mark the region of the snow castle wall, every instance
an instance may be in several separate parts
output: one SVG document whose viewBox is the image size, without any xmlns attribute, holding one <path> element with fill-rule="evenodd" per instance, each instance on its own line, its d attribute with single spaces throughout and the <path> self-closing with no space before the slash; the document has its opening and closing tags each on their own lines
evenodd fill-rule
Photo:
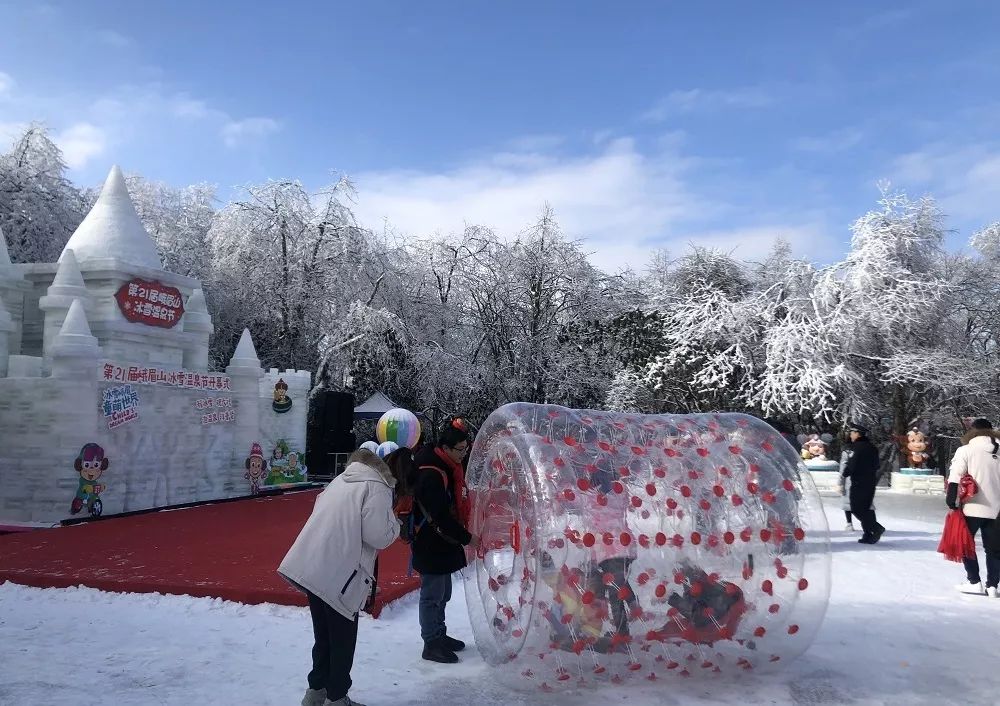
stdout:
<svg viewBox="0 0 1000 706">
<path fill-rule="evenodd" d="M 233 389 L 232 376 L 102 360 L 87 374 L 70 377 L 0 377 L 0 427 L 4 432 L 0 453 L 0 521 L 52 523 L 89 513 L 81 475 L 74 465 L 86 445 L 96 443 L 108 465 L 94 482 L 105 487 L 98 492 L 104 515 L 197 501 L 243 496 L 251 492 L 244 465 L 254 443 L 260 443 L 269 459 L 280 440 L 301 458 L 305 443 L 307 395 L 311 379 L 309 371 L 259 372 L 259 379 L 249 395 Z M 237 431 L 237 420 L 251 409 L 257 412 L 256 437 L 248 445 Z M 279 378 L 285 381 L 292 404 L 286 413 L 272 410 L 274 387 Z M 73 501 L 79 496 L 83 504 L 74 514 Z"/>
</svg>

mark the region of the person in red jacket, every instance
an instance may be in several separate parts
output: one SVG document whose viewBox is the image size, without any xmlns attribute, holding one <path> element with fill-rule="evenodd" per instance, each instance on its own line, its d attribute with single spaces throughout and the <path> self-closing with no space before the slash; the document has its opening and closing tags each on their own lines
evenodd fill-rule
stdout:
<svg viewBox="0 0 1000 706">
<path fill-rule="evenodd" d="M 465 487 L 463 462 L 469 450 L 470 436 L 465 421 L 456 417 L 445 426 L 436 445 L 422 447 L 414 459 L 418 469 L 412 482 L 414 502 L 413 512 L 414 534 L 412 544 L 413 567 L 420 575 L 419 621 L 424 644 L 422 659 L 443 663 L 458 662 L 456 653 L 465 648 L 465 642 L 447 635 L 445 619 L 446 606 L 452 595 L 452 574 L 466 566 L 465 546 L 473 543 L 473 538 L 468 531 L 469 505 Z"/>
</svg>

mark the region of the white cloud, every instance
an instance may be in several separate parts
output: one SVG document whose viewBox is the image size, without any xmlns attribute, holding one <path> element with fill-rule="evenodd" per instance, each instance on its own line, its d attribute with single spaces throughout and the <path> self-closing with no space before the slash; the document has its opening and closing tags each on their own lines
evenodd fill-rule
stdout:
<svg viewBox="0 0 1000 706">
<path fill-rule="evenodd" d="M 659 122 L 678 114 L 727 108 L 763 108 L 773 103 L 773 97 L 761 87 L 740 87 L 726 90 L 704 89 L 675 90 L 659 100 L 648 110 L 641 115 L 642 119 L 649 122 Z"/>
<path fill-rule="evenodd" d="M 107 140 L 104 130 L 90 123 L 80 121 L 53 135 L 53 139 L 62 151 L 67 165 L 71 168 L 77 169 L 85 166 L 90 159 L 103 154 L 107 146 Z"/>
<path fill-rule="evenodd" d="M 281 126 L 279 122 L 271 118 L 261 117 L 255 117 L 236 120 L 231 120 L 222 127 L 221 132 L 224 141 L 227 147 L 236 147 L 255 140 L 263 138 L 279 130 Z"/>
<path fill-rule="evenodd" d="M 972 227 L 997 220 L 1000 215 L 997 206 L 1000 202 L 1000 145 L 993 143 L 956 144 L 936 143 L 919 150 L 901 155 L 894 160 L 890 168 L 892 185 L 909 190 L 918 189 L 932 193 L 948 216 Z"/>
<path fill-rule="evenodd" d="M 659 152 L 644 155 L 632 139 L 618 138 L 592 154 L 560 158 L 538 152 L 522 154 L 515 160 L 508 151 L 440 172 L 395 170 L 357 174 L 355 180 L 359 194 L 356 212 L 361 223 L 378 228 L 385 221 L 402 234 L 418 237 L 459 232 L 468 224 L 488 226 L 503 236 L 513 236 L 534 222 L 544 202 L 550 203 L 564 232 L 571 238 L 582 238 L 594 264 L 610 272 L 627 265 L 641 270 L 655 248 L 665 248 L 677 254 L 687 250 L 689 243 L 738 251 L 736 256 L 748 259 L 770 250 L 775 238 L 784 237 L 798 254 L 820 247 L 821 229 L 812 225 L 740 227 L 724 230 L 697 229 L 698 224 L 733 212 L 730 206 L 699 195 L 687 183 L 697 162 L 678 153 L 675 140 L 663 140 Z"/>
<path fill-rule="evenodd" d="M 0 70 L 0 98 L 1 98 L 10 93 L 14 86 L 14 80 L 10 75 Z"/>
</svg>

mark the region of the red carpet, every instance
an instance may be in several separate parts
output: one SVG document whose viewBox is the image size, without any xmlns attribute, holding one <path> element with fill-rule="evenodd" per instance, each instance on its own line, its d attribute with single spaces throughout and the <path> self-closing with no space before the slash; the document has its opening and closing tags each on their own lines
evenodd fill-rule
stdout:
<svg viewBox="0 0 1000 706">
<path fill-rule="evenodd" d="M 286 583 L 275 570 L 311 512 L 318 491 L 314 490 L 107 519 L 70 526 L 0 536 L 0 580 L 40 587 L 63 587 L 79 585 L 116 592 L 155 592 L 219 598 L 251 604 L 266 602 L 306 606 L 305 596 Z M 375 612 L 419 586 L 419 576 L 408 576 L 409 548 L 398 542 L 379 555 L 379 594 Z"/>
</svg>

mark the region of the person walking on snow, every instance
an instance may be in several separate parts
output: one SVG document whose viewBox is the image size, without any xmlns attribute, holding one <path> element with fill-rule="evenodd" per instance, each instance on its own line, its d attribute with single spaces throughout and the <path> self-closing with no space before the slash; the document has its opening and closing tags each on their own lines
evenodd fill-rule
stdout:
<svg viewBox="0 0 1000 706">
<path fill-rule="evenodd" d="M 958 587 L 961 592 L 980 595 L 985 594 L 997 598 L 1000 579 L 1000 524 L 997 519 L 1000 514 L 1000 435 L 988 420 L 980 418 L 973 422 L 970 430 L 962 438 L 962 446 L 957 449 L 951 463 L 946 498 L 948 508 L 959 509 L 958 493 L 962 477 L 968 473 L 977 484 L 977 492 L 960 505 L 973 540 L 977 532 L 981 531 L 986 560 L 987 574 L 985 591 L 982 584 L 978 559 L 974 556 L 963 561 L 968 581 Z"/>
<path fill-rule="evenodd" d="M 350 456 L 347 467 L 317 496 L 312 513 L 278 568 L 278 573 L 307 595 L 315 638 L 312 654 L 312 668 L 307 677 L 309 686 L 301 706 L 365 706 L 348 697 L 358 630 L 358 614 L 374 593 L 376 555 L 399 537 L 400 525 L 393 511 L 393 490 L 397 482 L 388 465 L 368 449 L 359 449 Z"/>
<path fill-rule="evenodd" d="M 442 663 L 458 663 L 457 652 L 465 648 L 465 642 L 447 635 L 445 619 L 447 604 L 452 596 L 452 574 L 466 566 L 465 546 L 473 544 L 473 538 L 466 528 L 469 518 L 469 505 L 465 487 L 463 462 L 469 450 L 470 438 L 465 421 L 457 417 L 446 424 L 436 445 L 422 447 L 414 459 L 418 469 L 412 485 L 414 497 L 413 518 L 415 533 L 412 543 L 413 568 L 420 574 L 419 619 L 421 635 L 424 643 L 422 659 Z"/>
<path fill-rule="evenodd" d="M 851 482 L 849 478 L 844 476 L 844 472 L 847 466 L 847 462 L 851 454 L 850 448 L 846 448 L 842 451 L 840 463 L 840 469 L 839 488 L 843 498 L 842 503 L 842 508 L 844 511 L 846 520 L 845 531 L 853 532 L 855 528 L 852 521 L 852 515 L 850 494 Z M 870 510 L 875 510 L 874 504 Z"/>
<path fill-rule="evenodd" d="M 860 425 L 854 424 L 849 426 L 850 443 L 847 449 L 848 455 L 841 475 L 850 482 L 849 499 L 851 513 L 860 520 L 864 534 L 857 542 L 864 544 L 876 544 L 885 531 L 885 527 L 878 523 L 873 504 L 880 465 L 878 450 L 868 438 L 868 430 Z"/>
</svg>

